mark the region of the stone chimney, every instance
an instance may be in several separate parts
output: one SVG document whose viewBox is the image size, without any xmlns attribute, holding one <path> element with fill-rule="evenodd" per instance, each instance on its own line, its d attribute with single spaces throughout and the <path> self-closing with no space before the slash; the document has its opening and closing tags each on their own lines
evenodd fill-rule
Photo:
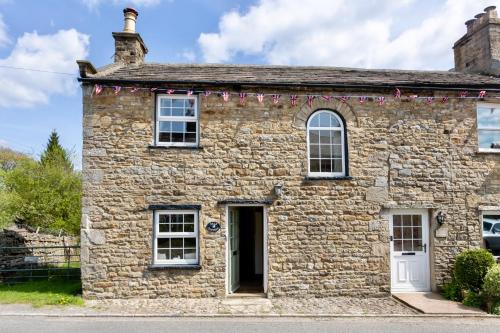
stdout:
<svg viewBox="0 0 500 333">
<path fill-rule="evenodd" d="M 115 40 L 115 46 L 114 63 L 122 63 L 125 65 L 138 65 L 144 62 L 145 55 L 148 51 L 140 35 L 135 31 L 136 21 L 139 13 L 133 8 L 126 8 L 123 10 L 124 16 L 124 28 L 122 32 L 113 32 L 112 34 Z"/>
<path fill-rule="evenodd" d="M 493 75 L 500 75 L 500 20 L 497 15 L 496 6 L 490 6 L 484 9 L 484 12 L 477 15 L 472 19 L 465 22 L 467 29 L 467 33 L 454 44 L 455 71 L 479 73 Z"/>
</svg>

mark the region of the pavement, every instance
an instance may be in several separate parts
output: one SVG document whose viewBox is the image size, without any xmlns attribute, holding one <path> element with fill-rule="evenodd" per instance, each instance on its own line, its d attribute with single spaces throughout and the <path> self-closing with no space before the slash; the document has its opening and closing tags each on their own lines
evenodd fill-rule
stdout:
<svg viewBox="0 0 500 333">
<path fill-rule="evenodd" d="M 437 293 L 427 292 L 416 292 L 412 293 L 396 293 L 392 296 L 409 306 L 424 314 L 447 315 L 452 314 L 468 316 L 480 316 L 485 314 L 485 312 L 477 308 L 466 306 L 460 303 L 447 300 Z"/>
<path fill-rule="evenodd" d="M 213 318 L 209 319 L 193 318 L 85 318 L 65 317 L 61 318 L 41 317 L 7 317 L 3 316 L 0 320 L 0 332 L 5 333 L 80 333 L 87 332 L 98 333 L 102 332 L 111 333 L 130 333 L 134 332 L 163 333 L 173 332 L 178 333 L 192 332 L 209 333 L 227 333 L 232 332 L 243 333 L 258 332 L 273 333 L 297 333 L 301 332 L 314 333 L 334 332 L 387 333 L 399 332 L 412 333 L 438 332 L 443 333 L 460 333 L 464 332 L 483 333 L 498 333 L 500 329 L 500 319 L 491 318 L 414 318 L 331 318 L 327 319 L 309 318 Z"/>
</svg>

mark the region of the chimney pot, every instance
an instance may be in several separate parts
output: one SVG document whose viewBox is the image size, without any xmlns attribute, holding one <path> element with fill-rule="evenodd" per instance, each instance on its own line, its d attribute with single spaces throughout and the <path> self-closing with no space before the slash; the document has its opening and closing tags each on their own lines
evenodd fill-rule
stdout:
<svg viewBox="0 0 500 333">
<path fill-rule="evenodd" d="M 480 19 L 486 14 L 484 13 L 480 13 L 476 15 L 473 17 L 476 19 Z"/>
<path fill-rule="evenodd" d="M 472 31 L 473 26 L 475 21 L 476 21 L 475 19 L 471 19 L 467 21 L 466 20 L 465 24 L 467 28 L 467 33 L 471 33 Z"/>
<path fill-rule="evenodd" d="M 138 16 L 138 12 L 133 8 L 128 7 L 123 10 L 124 16 L 124 27 L 123 32 L 133 33 L 137 32 L 135 31 L 136 21 Z"/>
<path fill-rule="evenodd" d="M 496 18 L 498 17 L 496 9 L 496 6 L 489 6 L 484 9 L 485 14 L 487 18 Z"/>
<path fill-rule="evenodd" d="M 496 9 L 496 6 L 489 6 L 485 8 L 484 11 L 485 12 L 487 13 Z"/>
</svg>

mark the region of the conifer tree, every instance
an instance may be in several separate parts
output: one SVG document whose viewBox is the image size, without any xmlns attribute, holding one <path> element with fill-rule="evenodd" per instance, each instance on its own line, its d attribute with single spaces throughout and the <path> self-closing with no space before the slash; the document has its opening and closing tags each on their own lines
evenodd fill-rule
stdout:
<svg viewBox="0 0 500 333">
<path fill-rule="evenodd" d="M 64 168 L 65 170 L 72 171 L 73 169 L 73 165 L 70 159 L 68 152 L 60 145 L 59 140 L 59 136 L 55 130 L 52 131 L 45 149 L 41 155 L 40 162 L 43 166 L 60 167 Z"/>
</svg>

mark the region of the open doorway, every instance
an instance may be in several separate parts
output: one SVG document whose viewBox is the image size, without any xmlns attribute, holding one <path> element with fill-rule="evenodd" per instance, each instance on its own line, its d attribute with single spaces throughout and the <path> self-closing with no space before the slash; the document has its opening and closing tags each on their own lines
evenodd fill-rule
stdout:
<svg viewBox="0 0 500 333">
<path fill-rule="evenodd" d="M 263 278 L 264 270 L 264 214 L 263 207 L 259 206 L 232 206 L 228 208 L 229 262 L 229 289 L 230 293 L 264 293 L 264 288 Z"/>
</svg>

